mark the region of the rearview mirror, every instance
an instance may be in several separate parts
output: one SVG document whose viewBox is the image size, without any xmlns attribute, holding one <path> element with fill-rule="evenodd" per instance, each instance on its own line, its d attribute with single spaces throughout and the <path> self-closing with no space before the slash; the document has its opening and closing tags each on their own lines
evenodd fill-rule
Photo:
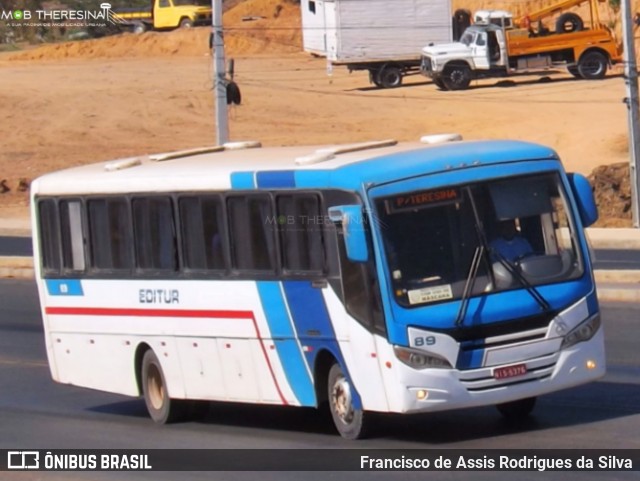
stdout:
<svg viewBox="0 0 640 481">
<path fill-rule="evenodd" d="M 598 218 L 598 212 L 594 197 L 592 188 L 587 178 L 580 174 L 576 173 L 568 174 L 569 182 L 579 210 L 580 217 L 585 228 L 590 226 L 596 222 Z"/>
<path fill-rule="evenodd" d="M 343 206 L 336 206 L 329 208 L 329 219 L 333 222 L 342 224 L 344 237 L 345 248 L 347 256 L 352 262 L 366 262 L 369 257 L 366 233 L 366 219 L 361 205 L 345 205 Z"/>
</svg>

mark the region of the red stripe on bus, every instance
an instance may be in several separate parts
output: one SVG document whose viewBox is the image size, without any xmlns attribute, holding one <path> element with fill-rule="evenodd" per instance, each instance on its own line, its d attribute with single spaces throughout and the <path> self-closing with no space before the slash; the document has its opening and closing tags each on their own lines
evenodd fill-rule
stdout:
<svg viewBox="0 0 640 481">
<path fill-rule="evenodd" d="M 115 308 L 96 308 L 74 307 L 48 307 L 44 310 L 47 314 L 68 315 L 114 316 L 166 317 L 195 318 L 222 318 L 245 319 L 255 319 L 252 311 L 207 310 L 158 309 Z"/>
<path fill-rule="evenodd" d="M 252 311 L 208 310 L 188 310 L 166 309 L 147 309 L 125 308 L 98 308 L 76 307 L 45 307 L 45 313 L 52 315 L 76 315 L 99 316 L 124 316 L 147 317 L 168 317 L 191 318 L 212 318 L 245 319 L 252 321 L 257 337 L 274 383 L 279 396 L 283 405 L 289 405 L 282 392 L 266 350 L 264 344 L 256 319 Z"/>
</svg>

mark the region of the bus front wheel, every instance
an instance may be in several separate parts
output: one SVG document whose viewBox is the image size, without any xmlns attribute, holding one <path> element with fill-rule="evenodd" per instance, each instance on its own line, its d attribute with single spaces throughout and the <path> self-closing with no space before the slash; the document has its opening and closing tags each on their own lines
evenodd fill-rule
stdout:
<svg viewBox="0 0 640 481">
<path fill-rule="evenodd" d="M 328 379 L 328 397 L 331 414 L 335 425 L 340 435 L 345 438 L 351 440 L 364 438 L 367 432 L 369 423 L 365 412 L 361 409 L 355 409 L 353 402 L 353 390 L 350 382 L 344 374 L 340 365 L 336 363 L 330 368 Z"/>
<path fill-rule="evenodd" d="M 496 405 L 498 410 L 508 421 L 521 421 L 531 414 L 536 404 L 536 397 L 531 397 Z"/>
<path fill-rule="evenodd" d="M 158 358 L 152 350 L 147 350 L 143 356 L 141 372 L 142 388 L 147 409 L 152 420 L 159 424 L 165 424 L 177 421 L 182 418 L 185 411 L 185 401 L 170 399 L 164 374 Z"/>
</svg>

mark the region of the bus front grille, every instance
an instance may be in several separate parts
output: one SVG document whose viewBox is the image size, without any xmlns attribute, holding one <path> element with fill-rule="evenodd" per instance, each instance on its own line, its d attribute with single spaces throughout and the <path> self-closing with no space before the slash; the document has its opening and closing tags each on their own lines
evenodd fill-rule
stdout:
<svg viewBox="0 0 640 481">
<path fill-rule="evenodd" d="M 516 385 L 529 382 L 541 381 L 551 376 L 554 370 L 559 357 L 559 352 L 553 354 L 522 362 L 517 364 L 526 366 L 526 371 L 524 374 L 500 379 L 496 377 L 495 372 L 499 369 L 506 366 L 497 366 L 487 367 L 459 372 L 459 380 L 469 392 L 479 392 Z"/>
</svg>

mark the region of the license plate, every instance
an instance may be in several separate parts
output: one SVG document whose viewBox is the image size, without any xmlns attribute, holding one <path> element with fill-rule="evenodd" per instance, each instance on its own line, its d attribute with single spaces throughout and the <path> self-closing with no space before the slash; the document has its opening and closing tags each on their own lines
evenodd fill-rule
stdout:
<svg viewBox="0 0 640 481">
<path fill-rule="evenodd" d="M 521 364 L 515 365 L 495 369 L 493 374 L 495 379 L 503 379 L 521 376 L 527 374 L 527 369 L 525 364 Z"/>
</svg>

